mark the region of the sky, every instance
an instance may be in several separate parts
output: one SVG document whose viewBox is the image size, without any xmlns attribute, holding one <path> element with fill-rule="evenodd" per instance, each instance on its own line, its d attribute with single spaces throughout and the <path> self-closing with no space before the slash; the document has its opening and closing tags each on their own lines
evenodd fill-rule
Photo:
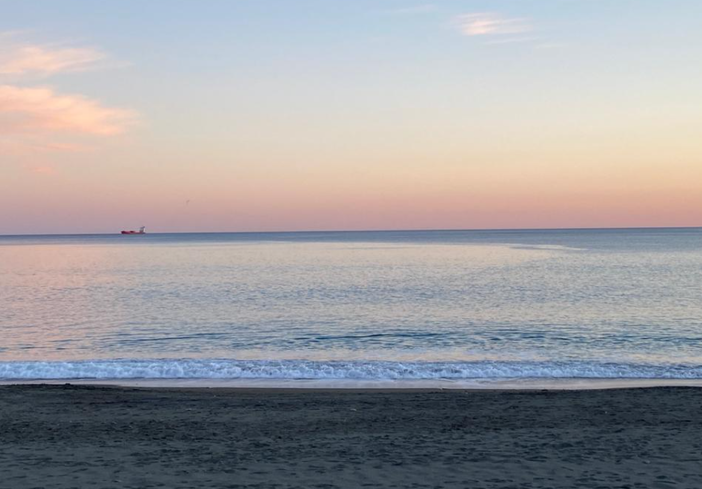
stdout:
<svg viewBox="0 0 702 489">
<path fill-rule="evenodd" d="M 111 233 L 144 225 L 152 232 L 702 226 L 702 2 L 696 0 L 169 0 L 0 0 L 0 234 Z"/>
</svg>

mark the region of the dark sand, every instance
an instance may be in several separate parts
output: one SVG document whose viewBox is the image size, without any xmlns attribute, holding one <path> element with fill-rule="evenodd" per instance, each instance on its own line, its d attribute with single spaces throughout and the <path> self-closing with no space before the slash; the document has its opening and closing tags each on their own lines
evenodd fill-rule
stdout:
<svg viewBox="0 0 702 489">
<path fill-rule="evenodd" d="M 389 487 L 434 488 L 702 488 L 702 389 L 680 387 L 597 391 L 340 391 L 185 389 L 138 389 L 109 387 L 24 385 L 0 387 L 0 488 L 148 488 L 155 487 L 358 488 Z"/>
</svg>

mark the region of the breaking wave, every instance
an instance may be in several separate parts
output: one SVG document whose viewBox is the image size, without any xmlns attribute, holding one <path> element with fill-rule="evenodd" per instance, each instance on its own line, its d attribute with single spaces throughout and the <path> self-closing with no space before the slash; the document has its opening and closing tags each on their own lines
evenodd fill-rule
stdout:
<svg viewBox="0 0 702 489">
<path fill-rule="evenodd" d="M 30 380 L 91 379 L 111 380 L 126 379 L 215 379 L 348 380 L 431 380 L 496 379 L 702 379 L 702 365 L 666 365 L 586 362 L 535 362 L 513 361 L 436 362 L 337 361 L 273 360 L 223 360 L 182 359 L 178 360 L 103 360 L 60 362 L 39 361 L 25 362 L 0 362 L 0 380 Z"/>
</svg>

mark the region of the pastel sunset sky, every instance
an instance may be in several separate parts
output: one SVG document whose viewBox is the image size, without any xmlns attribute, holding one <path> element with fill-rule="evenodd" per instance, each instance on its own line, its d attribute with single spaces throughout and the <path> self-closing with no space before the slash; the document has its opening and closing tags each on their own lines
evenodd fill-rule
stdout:
<svg viewBox="0 0 702 489">
<path fill-rule="evenodd" d="M 0 234 L 114 232 L 146 225 L 151 232 L 370 229 L 429 229 L 702 226 L 702 0 L 108 0 L 0 0 Z"/>
</svg>

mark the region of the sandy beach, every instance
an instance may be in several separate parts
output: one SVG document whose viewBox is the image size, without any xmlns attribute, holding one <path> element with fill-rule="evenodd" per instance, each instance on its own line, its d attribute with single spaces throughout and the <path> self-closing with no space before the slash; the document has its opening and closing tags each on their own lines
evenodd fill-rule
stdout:
<svg viewBox="0 0 702 489">
<path fill-rule="evenodd" d="M 93 386 L 51 385 L 0 386 L 0 488 L 173 488 L 196 487 L 237 488 L 341 488 L 368 487 L 459 488 L 698 488 L 702 486 L 702 389 L 677 387 L 589 391 L 288 390 L 278 389 L 145 389 Z"/>
</svg>

